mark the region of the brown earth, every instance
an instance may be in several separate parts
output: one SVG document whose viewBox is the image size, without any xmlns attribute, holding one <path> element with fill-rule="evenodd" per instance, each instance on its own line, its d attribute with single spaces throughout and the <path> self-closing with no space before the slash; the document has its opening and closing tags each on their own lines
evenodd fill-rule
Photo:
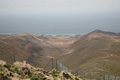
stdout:
<svg viewBox="0 0 120 80">
<path fill-rule="evenodd" d="M 26 33 L 22 34 L 16 35 L 9 35 L 9 37 L 6 35 L 2 35 L 2 37 L 0 37 L 0 59 L 3 60 L 7 61 L 8 63 L 12 63 L 16 61 L 21 61 L 26 60 L 27 62 L 28 63 L 35 66 L 39 67 L 43 67 L 44 68 L 51 58 L 56 58 L 54 59 L 58 58 L 58 57 L 66 52 L 65 47 L 79 39 L 80 39 L 81 36 L 79 35 L 74 36 L 70 35 L 62 36 L 55 36 L 41 35 L 37 35 Z"/>
<path fill-rule="evenodd" d="M 62 56 L 60 59 L 61 62 L 69 68 L 75 71 L 85 75 L 90 75 L 94 77 L 104 76 L 105 74 L 109 74 L 117 76 L 120 76 L 120 62 L 120 38 L 119 34 L 110 32 L 105 32 L 98 30 L 96 30 L 88 34 L 83 36 L 80 40 L 77 41 L 72 44 L 71 45 L 68 49 L 72 50 L 72 52 L 70 54 Z"/>
<path fill-rule="evenodd" d="M 106 32 L 98 30 L 96 30 L 92 32 L 85 35 L 76 35 L 74 36 L 70 35 L 62 36 L 58 36 L 38 35 L 26 33 L 17 35 L 8 35 L 6 36 L 2 35 L 2 38 L 0 35 L 0 59 L 3 60 L 8 61 L 6 62 L 12 63 L 17 60 L 17 61 L 21 61 L 26 60 L 27 62 L 28 63 L 34 66 L 40 67 L 44 68 L 51 58 L 59 59 L 63 64 L 72 70 L 75 71 L 79 72 L 81 74 L 83 73 L 87 75 L 98 76 L 102 76 L 105 74 L 109 74 L 117 76 L 120 76 L 120 33 Z"/>
</svg>

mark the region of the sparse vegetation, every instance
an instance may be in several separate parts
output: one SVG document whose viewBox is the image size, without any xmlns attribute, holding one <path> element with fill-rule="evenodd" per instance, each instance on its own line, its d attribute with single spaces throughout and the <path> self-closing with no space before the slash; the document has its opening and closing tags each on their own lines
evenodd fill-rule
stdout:
<svg viewBox="0 0 120 80">
<path fill-rule="evenodd" d="M 68 72 L 64 71 L 54 70 L 48 71 L 41 68 L 36 68 L 30 65 L 19 62 L 16 63 L 18 64 L 12 64 L 14 65 L 8 64 L 1 65 L 0 63 L 0 80 L 3 79 L 12 80 L 14 78 L 23 79 L 38 80 L 57 80 L 55 79 L 63 80 L 67 79 L 74 80 L 80 80 L 80 78 Z M 18 66 L 19 64 L 19 68 Z"/>
<path fill-rule="evenodd" d="M 34 80 L 40 80 L 39 76 L 37 75 L 31 75 L 33 76 L 29 79 Z"/>
</svg>

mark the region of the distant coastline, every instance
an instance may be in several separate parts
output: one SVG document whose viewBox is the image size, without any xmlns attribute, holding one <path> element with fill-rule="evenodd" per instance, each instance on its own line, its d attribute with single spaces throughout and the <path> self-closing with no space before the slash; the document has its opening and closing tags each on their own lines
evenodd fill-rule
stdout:
<svg viewBox="0 0 120 80">
<path fill-rule="evenodd" d="M 39 34 L 33 33 L 30 34 L 42 35 L 43 35 L 56 36 L 58 36 L 65 35 L 63 36 L 68 35 L 74 35 L 72 36 L 76 35 L 80 35 L 78 34 L 43 34 L 39 33 L 41 34 L 37 33 Z M 0 33 L 0 35 L 14 35 L 23 34 L 25 33 Z"/>
</svg>

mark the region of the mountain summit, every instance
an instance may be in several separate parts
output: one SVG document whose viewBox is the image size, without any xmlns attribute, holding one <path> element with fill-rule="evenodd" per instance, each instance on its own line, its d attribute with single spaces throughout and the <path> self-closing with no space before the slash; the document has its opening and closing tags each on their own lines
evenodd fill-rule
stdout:
<svg viewBox="0 0 120 80">
<path fill-rule="evenodd" d="M 95 30 L 90 33 L 104 33 L 104 31 L 96 29 L 97 30 Z"/>
<path fill-rule="evenodd" d="M 108 32 L 104 31 L 96 29 L 96 30 L 93 31 L 88 34 L 101 34 L 114 35 L 118 35 L 120 33 Z"/>
</svg>

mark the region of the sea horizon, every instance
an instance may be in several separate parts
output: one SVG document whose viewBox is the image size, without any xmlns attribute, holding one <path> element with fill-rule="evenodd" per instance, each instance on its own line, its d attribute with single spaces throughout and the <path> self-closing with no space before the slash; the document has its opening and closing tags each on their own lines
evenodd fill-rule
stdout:
<svg viewBox="0 0 120 80">
<path fill-rule="evenodd" d="M 49 36 L 72 35 L 74 36 L 74 35 L 82 35 L 82 34 L 73 34 L 71 33 L 71 34 L 63 34 L 62 32 L 61 34 L 47 34 L 47 33 L 30 33 L 30 34 L 36 34 L 36 35 L 49 35 Z M 0 35 L 19 35 L 19 34 L 24 34 L 24 33 L 0 33 Z M 25 32 L 26 33 L 26 32 Z"/>
</svg>

